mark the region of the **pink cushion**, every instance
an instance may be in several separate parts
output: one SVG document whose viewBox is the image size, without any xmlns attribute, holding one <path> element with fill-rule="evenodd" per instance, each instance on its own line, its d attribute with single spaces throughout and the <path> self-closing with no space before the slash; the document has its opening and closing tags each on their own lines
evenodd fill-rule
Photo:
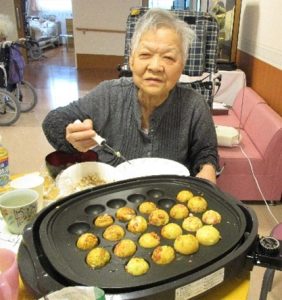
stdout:
<svg viewBox="0 0 282 300">
<path fill-rule="evenodd" d="M 258 188 L 255 183 L 254 178 L 249 174 L 225 174 L 223 170 L 222 174 L 217 180 L 217 186 L 223 191 L 230 194 L 237 199 L 246 201 L 251 200 L 263 200 Z M 280 201 L 281 193 L 280 182 L 272 175 L 263 176 L 261 175 L 256 176 L 260 186 L 262 192 L 266 200 L 275 201 Z"/>
<path fill-rule="evenodd" d="M 282 145 L 277 141 L 282 141 L 282 118 L 273 110 L 266 104 L 261 104 L 256 106 L 250 114 L 244 128 L 252 141 L 263 156 L 268 155 L 275 156 L 281 154 Z"/>
<path fill-rule="evenodd" d="M 220 160 L 220 166 L 224 165 L 225 169 L 224 170 L 224 174 L 251 174 L 250 167 L 248 161 L 243 154 L 240 148 L 240 146 L 250 159 L 256 172 L 260 174 L 264 173 L 265 164 L 263 158 L 250 139 L 247 134 L 244 130 L 240 130 L 240 135 L 241 133 L 242 139 L 239 147 L 218 147 L 218 149 Z"/>
<path fill-rule="evenodd" d="M 249 87 L 246 87 L 240 91 L 236 97 L 234 101 L 233 105 L 231 109 L 229 109 L 228 115 L 217 115 L 213 116 L 214 123 L 217 125 L 231 126 L 237 128 L 243 128 L 251 112 L 257 104 L 263 103 L 267 103 L 257 94 Z M 240 110 L 242 106 L 242 111 Z"/>
<path fill-rule="evenodd" d="M 232 109 L 230 109 L 228 115 L 214 115 L 213 118 L 215 124 L 218 125 L 230 126 L 232 127 L 239 128 L 239 121 L 236 115 Z"/>
<path fill-rule="evenodd" d="M 250 114 L 250 113 L 257 104 L 261 103 L 265 103 L 264 99 L 259 96 L 255 91 L 248 87 L 243 88 L 245 89 L 240 90 L 234 101 L 232 108 L 236 116 L 241 122 L 241 123 L 243 127 L 248 118 Z"/>
<path fill-rule="evenodd" d="M 277 225 L 273 228 L 273 229 L 271 233 L 272 236 L 280 240 L 282 240 L 282 223 L 281 223 Z"/>
</svg>

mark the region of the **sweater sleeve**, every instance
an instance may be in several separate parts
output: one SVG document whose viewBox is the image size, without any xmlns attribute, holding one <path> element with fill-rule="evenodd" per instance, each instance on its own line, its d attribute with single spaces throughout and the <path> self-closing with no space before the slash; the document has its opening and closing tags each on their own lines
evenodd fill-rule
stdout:
<svg viewBox="0 0 282 300">
<path fill-rule="evenodd" d="M 88 94 L 80 99 L 69 104 L 63 107 L 59 107 L 49 112 L 43 121 L 42 126 L 43 131 L 49 143 L 57 150 L 71 153 L 77 151 L 66 139 L 66 127 L 71 123 L 78 119 L 81 120 L 92 119 L 94 126 L 97 124 L 101 124 L 98 127 L 106 120 L 108 112 L 107 89 L 108 91 L 107 85 L 108 87 L 109 82 L 104 82 L 100 84 Z"/>
<path fill-rule="evenodd" d="M 193 118 L 192 125 L 190 130 L 190 134 L 191 140 L 189 150 L 189 155 L 190 169 L 191 175 L 195 176 L 199 172 L 201 165 L 209 163 L 215 166 L 216 170 L 220 169 L 219 168 L 218 160 L 217 141 L 216 133 L 214 124 L 209 107 L 202 97 L 197 99 L 197 105 L 194 110 L 193 114 Z"/>
</svg>

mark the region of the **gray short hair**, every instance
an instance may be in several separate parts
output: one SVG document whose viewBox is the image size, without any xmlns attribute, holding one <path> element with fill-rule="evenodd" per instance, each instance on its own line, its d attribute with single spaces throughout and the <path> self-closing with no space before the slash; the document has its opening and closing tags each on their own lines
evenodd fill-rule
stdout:
<svg viewBox="0 0 282 300">
<path fill-rule="evenodd" d="M 183 61 L 185 62 L 188 56 L 189 49 L 193 40 L 195 37 L 195 32 L 191 29 L 187 23 L 180 19 L 171 12 L 167 10 L 158 8 L 152 8 L 147 11 L 143 16 L 139 18 L 135 26 L 135 29 L 132 37 L 131 44 L 131 54 L 135 51 L 139 43 L 141 38 L 144 33 L 150 30 L 154 30 L 165 27 L 173 30 L 179 35 L 181 39 L 182 47 Z"/>
</svg>

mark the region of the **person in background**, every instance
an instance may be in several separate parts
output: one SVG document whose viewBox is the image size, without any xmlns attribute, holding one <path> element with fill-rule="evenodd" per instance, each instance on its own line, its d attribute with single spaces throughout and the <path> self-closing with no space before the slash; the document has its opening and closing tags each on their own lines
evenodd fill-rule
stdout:
<svg viewBox="0 0 282 300">
<path fill-rule="evenodd" d="M 110 146 L 119 151 L 128 159 L 144 157 L 157 157 L 169 159 L 182 163 L 189 169 L 191 175 L 206 179 L 215 183 L 218 164 L 217 142 L 215 130 L 209 107 L 203 97 L 191 88 L 178 85 L 178 81 L 184 67 L 188 54 L 189 47 L 195 35 L 188 25 L 168 11 L 163 9 L 154 8 L 147 11 L 137 22 L 131 43 L 130 68 L 132 72 L 132 78 L 124 77 L 102 82 L 85 96 L 63 107 L 59 107 L 49 112 L 42 124 L 45 135 L 51 145 L 57 150 L 68 152 L 85 152 L 97 145 L 93 139 L 96 133 L 105 138 Z M 115 166 L 123 161 L 99 145 L 96 149 L 100 161 Z M 81 123 L 74 122 L 81 119 Z"/>
</svg>

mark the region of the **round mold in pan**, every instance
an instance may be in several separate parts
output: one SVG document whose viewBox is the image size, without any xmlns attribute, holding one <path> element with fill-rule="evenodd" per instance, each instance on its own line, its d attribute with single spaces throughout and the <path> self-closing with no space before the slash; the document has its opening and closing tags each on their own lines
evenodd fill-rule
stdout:
<svg viewBox="0 0 282 300">
<path fill-rule="evenodd" d="M 59 202 L 58 206 L 50 211 L 43 219 L 39 230 L 41 246 L 45 261 L 57 273 L 60 280 L 70 285 L 79 285 L 98 286 L 107 292 L 114 293 L 138 290 L 151 287 L 178 279 L 203 269 L 233 250 L 240 242 L 246 230 L 246 221 L 243 213 L 234 199 L 227 196 L 216 188 L 202 180 L 192 178 L 173 176 L 152 176 L 115 183 L 80 193 Z M 98 214 L 107 213 L 115 218 L 115 223 L 121 225 L 126 231 L 125 237 L 137 242 L 140 235 L 132 234 L 126 230 L 126 223 L 116 220 L 115 215 L 118 208 L 124 206 L 132 207 L 139 216 L 138 205 L 145 200 L 155 201 L 158 207 L 168 211 L 173 204 L 177 203 L 176 198 L 177 193 L 185 188 L 192 191 L 194 195 L 201 195 L 208 201 L 208 209 L 214 209 L 222 215 L 222 222 L 214 226 L 220 231 L 222 238 L 215 246 L 200 246 L 198 253 L 188 256 L 177 254 L 175 259 L 171 264 L 160 266 L 155 264 L 151 258 L 152 249 L 145 249 L 139 246 L 134 256 L 142 257 L 149 262 L 150 268 L 146 274 L 134 277 L 126 272 L 124 268 L 129 258 L 123 259 L 116 257 L 113 253 L 113 248 L 116 242 L 111 242 L 102 238 L 103 229 L 94 226 L 93 221 Z M 100 242 L 99 246 L 104 247 L 111 252 L 111 261 L 101 269 L 93 269 L 88 266 L 85 261 L 88 251 L 79 250 L 76 246 L 77 237 L 84 232 L 92 232 L 98 236 Z M 161 227 L 149 225 L 146 232 L 154 231 L 160 234 Z M 173 245 L 173 241 L 161 238 L 161 245 Z M 170 218 L 170 221 L 181 225 L 182 221 L 178 221 Z"/>
</svg>

